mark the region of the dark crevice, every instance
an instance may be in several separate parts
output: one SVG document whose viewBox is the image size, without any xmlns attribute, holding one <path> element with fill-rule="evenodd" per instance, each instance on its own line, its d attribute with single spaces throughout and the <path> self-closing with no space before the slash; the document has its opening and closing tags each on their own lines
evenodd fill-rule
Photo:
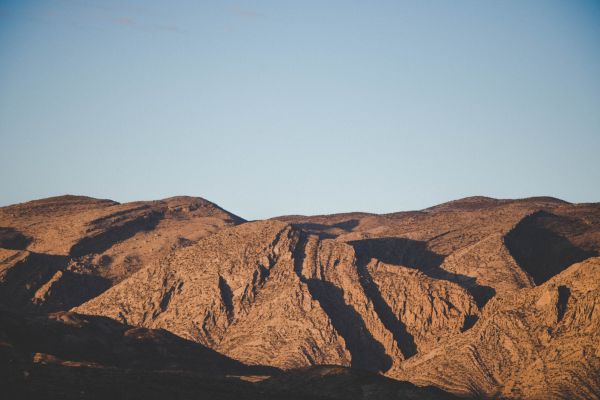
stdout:
<svg viewBox="0 0 600 400">
<path fill-rule="evenodd" d="M 465 318 L 463 325 L 462 329 L 461 327 L 461 332 L 464 332 L 472 328 L 478 320 L 478 316 L 476 315 L 466 315 Z"/>
<path fill-rule="evenodd" d="M 258 268 L 259 280 L 260 284 L 264 284 L 264 283 L 268 278 L 270 275 L 270 267 L 268 268 L 262 265 L 259 265 Z"/>
<path fill-rule="evenodd" d="M 302 272 L 304 261 L 306 257 L 306 245 L 308 241 L 308 235 L 304 232 L 300 231 L 297 244 L 296 244 L 293 252 L 294 264 L 294 270 L 296 274 L 302 282 L 307 282 L 303 275 Z"/>
<path fill-rule="evenodd" d="M 218 285 L 222 302 L 223 302 L 228 320 L 231 321 L 233 317 L 234 306 L 233 305 L 233 295 L 232 291 L 230 287 L 222 276 L 219 276 Z"/>
<path fill-rule="evenodd" d="M 171 287 L 165 294 L 161 300 L 159 306 L 162 312 L 164 312 L 167 308 L 169 304 L 172 297 L 174 291 L 174 287 Z"/>
<path fill-rule="evenodd" d="M 302 273 L 303 264 L 306 257 L 306 244 L 308 240 L 308 235 L 301 231 L 298 242 L 294 250 L 294 269 L 301 281 L 306 284 L 311 295 L 320 305 L 329 318 L 335 330 L 342 336 L 351 355 L 351 367 L 371 371 L 386 371 L 392 366 L 392 360 L 385 352 L 383 345 L 374 338 L 369 331 L 361 315 L 351 306 L 345 303 L 343 290 L 329 282 L 318 279 L 304 277 Z"/>
<path fill-rule="evenodd" d="M 361 285 L 367 296 L 372 302 L 379 318 L 387 329 L 391 332 L 398 347 L 407 359 L 417 353 L 417 347 L 412 336 L 407 330 L 406 326 L 394 313 L 382 296 L 378 286 L 373 280 L 367 268 L 367 263 L 363 261 L 358 263 L 358 267 Z"/>
<path fill-rule="evenodd" d="M 561 321 L 567 309 L 568 301 L 570 297 L 570 289 L 566 286 L 562 285 L 558 287 L 558 298 L 556 306 L 557 308 L 557 322 Z"/>
<path fill-rule="evenodd" d="M 361 315 L 351 306 L 345 303 L 343 295 L 343 290 L 328 282 L 316 279 L 308 279 L 306 283 L 313 298 L 317 300 L 330 319 L 334 328 L 344 338 L 347 347 L 352 356 L 351 367 L 371 371 L 385 372 L 392 366 L 392 359 L 386 354 L 384 346 L 374 338 L 369 331 Z"/>
</svg>

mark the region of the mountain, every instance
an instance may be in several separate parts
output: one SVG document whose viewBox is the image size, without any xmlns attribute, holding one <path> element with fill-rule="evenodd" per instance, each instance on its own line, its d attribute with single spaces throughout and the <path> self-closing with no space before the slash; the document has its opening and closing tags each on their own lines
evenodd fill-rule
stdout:
<svg viewBox="0 0 600 400">
<path fill-rule="evenodd" d="M 156 266 L 144 269 L 99 296 L 76 308 L 76 312 L 106 316 L 139 326 L 162 327 L 182 337 L 196 341 L 246 363 L 270 365 L 282 368 L 295 368 L 318 364 L 335 364 L 382 372 L 412 355 L 421 347 L 429 347 L 444 336 L 459 333 L 466 323 L 479 312 L 471 296 L 458 285 L 451 282 L 431 279 L 418 271 L 379 262 L 361 262 L 349 244 L 308 234 L 279 221 L 259 221 L 225 229 L 190 246 L 178 249 Z M 394 282 L 404 282 L 397 289 L 384 285 Z M 381 293 L 381 288 L 389 288 L 387 292 Z"/>
<path fill-rule="evenodd" d="M 238 224 L 244 220 L 201 198 L 177 197 L 156 201 L 137 202 L 121 204 L 108 200 L 101 200 L 79 196 L 61 196 L 0 208 L 0 302 L 15 307 L 32 311 L 50 311 L 67 310 L 99 294 L 116 283 L 126 278 L 143 266 L 155 262 L 167 254 L 175 247 L 181 246 L 213 233 L 226 226 Z"/>
<path fill-rule="evenodd" d="M 107 379 L 162 382 L 171 363 L 179 365 L 180 374 L 169 370 L 165 386 L 179 380 L 183 398 L 197 391 L 228 396 L 297 396 L 309 398 L 379 398 L 403 398 L 407 396 L 510 398 L 599 398 L 600 298 L 600 203 L 574 204 L 550 197 L 499 200 L 481 196 L 461 199 L 418 211 L 385 214 L 353 213 L 313 216 L 285 216 L 250 223 L 203 199 L 184 197 L 124 204 L 82 197 L 64 196 L 0 208 L 0 303 L 14 319 L 42 321 L 66 318 L 101 324 L 119 332 L 141 330 L 144 337 L 168 337 L 179 344 L 166 345 L 176 356 L 161 359 L 162 350 L 142 355 L 125 349 L 123 333 L 95 339 L 119 349 L 112 359 L 99 361 L 92 353 L 62 363 L 68 342 L 41 350 L 32 345 L 18 345 L 22 360 L 55 360 L 46 364 L 34 363 L 40 385 L 51 385 L 65 369 L 81 378 L 82 371 L 100 365 L 114 372 L 84 381 L 95 388 Z M 255 376 L 239 369 L 266 371 L 263 378 L 238 379 L 229 386 L 227 376 Z M 36 332 L 49 330 L 43 324 L 25 323 Z M 182 343 L 190 349 L 190 363 L 179 349 Z M 236 373 L 209 366 L 220 363 Z M 132 366 L 126 363 L 139 357 L 144 361 Z M 81 388 L 66 387 L 61 396 Z M 72 334 L 58 328 L 56 337 Z M 206 379 L 212 369 L 219 378 Z"/>
</svg>

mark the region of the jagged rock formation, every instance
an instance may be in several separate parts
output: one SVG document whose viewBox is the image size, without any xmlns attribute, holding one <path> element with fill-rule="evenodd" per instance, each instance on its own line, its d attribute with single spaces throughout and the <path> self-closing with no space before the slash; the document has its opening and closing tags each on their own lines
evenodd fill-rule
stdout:
<svg viewBox="0 0 600 400">
<path fill-rule="evenodd" d="M 292 216 L 247 223 L 203 199 L 179 197 L 160 201 L 119 204 L 110 201 L 67 196 L 0 208 L 0 303 L 16 310 L 49 311 L 73 309 L 77 313 L 107 317 L 123 325 L 164 330 L 250 368 L 276 367 L 288 371 L 247 387 L 245 382 L 232 383 L 233 392 L 226 392 L 224 380 L 217 389 L 196 376 L 205 392 L 255 394 L 295 393 L 300 397 L 352 398 L 389 398 L 416 395 L 446 396 L 444 392 L 388 381 L 368 371 L 466 396 L 522 398 L 599 398 L 598 281 L 600 245 L 600 204 L 572 204 L 549 197 L 505 201 L 481 197 L 462 199 L 419 211 L 384 214 L 353 213 L 322 216 Z M 40 381 L 46 382 L 65 372 L 60 354 L 39 352 L 35 366 Z M 102 370 L 99 380 L 166 380 L 164 375 L 136 371 L 133 376 Z M 173 379 L 186 387 L 195 387 L 190 378 L 179 375 Z M 95 384 L 78 369 L 78 379 Z M 97 368 L 91 358 L 86 368 Z"/>
<path fill-rule="evenodd" d="M 225 229 L 190 246 L 176 250 L 160 264 L 140 271 L 125 281 L 77 308 L 77 312 L 107 316 L 133 325 L 164 328 L 185 338 L 196 341 L 246 363 L 291 368 L 319 364 L 336 364 L 376 371 L 385 371 L 416 353 L 420 347 L 428 348 L 444 336 L 459 332 L 479 311 L 471 296 L 458 285 L 445 281 L 434 281 L 415 271 L 380 263 L 362 264 L 356 257 L 352 245 L 307 234 L 284 223 L 273 221 L 260 221 Z"/>
<path fill-rule="evenodd" d="M 540 398 L 587 399 L 600 397 L 600 258 L 594 258 L 572 266 L 540 286 L 534 288 L 519 290 L 508 296 L 494 298 L 485 308 L 477 324 L 469 331 L 453 338 L 431 351 L 413 358 L 405 363 L 399 371 L 391 372 L 392 376 L 407 379 L 415 383 L 433 385 L 458 394 L 508 398 Z"/>
</svg>

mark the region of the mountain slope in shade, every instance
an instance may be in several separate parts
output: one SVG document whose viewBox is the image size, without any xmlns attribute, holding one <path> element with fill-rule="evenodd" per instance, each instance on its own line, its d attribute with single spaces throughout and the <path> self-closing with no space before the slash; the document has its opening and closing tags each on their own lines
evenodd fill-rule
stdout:
<svg viewBox="0 0 600 400">
<path fill-rule="evenodd" d="M 0 299 L 4 303 L 18 308 L 47 311 L 66 310 L 95 296 L 149 263 L 155 262 L 170 252 L 173 247 L 183 246 L 213 233 L 226 226 L 242 223 L 242 219 L 201 198 L 185 197 L 176 197 L 163 200 L 120 204 L 109 200 L 100 200 L 78 196 L 62 196 L 0 208 L 0 266 Z"/>
<path fill-rule="evenodd" d="M 0 377 L 3 398 L 88 399 L 123 398 L 134 399 L 195 398 L 236 399 L 394 399 L 420 398 L 424 399 L 455 398 L 436 388 L 421 388 L 409 383 L 388 379 L 376 374 L 339 367 L 319 367 L 287 372 L 260 366 L 248 366 L 219 354 L 201 345 L 180 338 L 163 330 L 153 330 L 124 325 L 104 317 L 85 316 L 69 312 L 46 314 L 26 314 L 0 309 Z"/>
<path fill-rule="evenodd" d="M 414 383 L 433 385 L 458 394 L 508 398 L 539 398 L 588 399 L 600 397 L 600 258 L 592 258 L 581 263 L 575 264 L 538 287 L 516 291 L 509 296 L 495 298 L 487 305 L 479 320 L 472 329 L 451 339 L 439 347 L 405 362 L 400 370 L 391 372 L 391 376 L 408 379 Z"/>
</svg>

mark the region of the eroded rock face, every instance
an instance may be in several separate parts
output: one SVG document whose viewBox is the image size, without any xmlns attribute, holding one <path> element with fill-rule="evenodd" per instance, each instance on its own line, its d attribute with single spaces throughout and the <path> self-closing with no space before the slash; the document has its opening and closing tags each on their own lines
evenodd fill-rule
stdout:
<svg viewBox="0 0 600 400">
<path fill-rule="evenodd" d="M 270 365 L 285 368 L 322 364 L 347 365 L 362 369 L 384 372 L 416 353 L 419 347 L 427 348 L 444 336 L 460 332 L 468 321 L 477 315 L 478 309 L 471 296 L 457 284 L 432 280 L 415 271 L 376 262 L 362 266 L 349 244 L 310 235 L 281 222 L 261 221 L 226 229 L 195 244 L 175 251 L 159 265 L 145 269 L 96 298 L 77 308 L 77 312 L 103 315 L 136 325 L 165 328 L 185 338 L 196 341 L 246 363 Z M 416 300 L 408 305 L 410 296 Z"/>
<path fill-rule="evenodd" d="M 183 337 L 209 346 L 215 349 L 229 349 L 233 354 L 249 363 L 259 364 L 272 359 L 274 364 L 290 367 L 318 363 L 348 365 L 350 358 L 340 337 L 335 333 L 326 314 L 311 296 L 307 287 L 295 273 L 292 254 L 299 237 L 286 224 L 274 222 L 243 224 L 237 229 L 229 229 L 174 252 L 159 264 L 144 269 L 99 297 L 77 308 L 80 312 L 105 315 L 134 325 L 165 328 Z M 256 326 L 246 323 L 247 319 L 253 320 Z M 299 351 L 286 350 L 287 346 Z"/>
<path fill-rule="evenodd" d="M 322 385 L 328 385 L 327 396 L 348 377 L 363 379 L 351 371 L 366 370 L 423 385 L 433 385 L 462 396 L 525 398 L 597 398 L 599 377 L 598 272 L 600 244 L 600 204 L 571 204 L 552 198 L 501 200 L 478 197 L 459 200 L 423 210 L 382 215 L 355 213 L 311 217 L 293 216 L 247 223 L 206 200 L 186 197 L 122 204 L 106 200 L 67 196 L 0 208 L 0 304 L 21 311 L 69 310 L 109 318 L 134 329 L 163 329 L 245 365 L 277 367 L 289 371 L 276 385 L 297 385 L 323 373 Z M 61 354 L 35 350 L 36 365 L 62 365 Z M 372 391 L 355 385 L 351 396 Z M 368 374 L 368 380 L 398 390 Z M 87 360 L 89 368 L 101 368 L 97 361 Z M 320 365 L 340 366 L 311 368 Z"/>
<path fill-rule="evenodd" d="M 418 272 L 381 264 L 360 265 L 351 245 L 332 240 L 322 240 L 281 222 L 265 221 L 250 223 L 224 230 L 191 246 L 177 250 L 155 268 L 146 268 L 102 295 L 77 308 L 77 312 L 104 315 L 135 325 L 165 328 L 185 338 L 199 342 L 249 364 L 264 364 L 287 368 L 319 364 L 349 365 L 366 370 L 386 371 L 417 351 L 417 344 L 426 347 L 438 340 L 432 326 L 447 333 L 458 332 L 479 312 L 471 296 L 457 285 L 424 277 Z M 411 307 L 406 307 L 408 295 L 405 290 L 421 298 Z M 411 331 L 419 335 L 416 345 Z"/>
<path fill-rule="evenodd" d="M 524 398 L 599 398 L 600 391 L 600 258 L 594 258 L 572 266 L 542 285 L 491 300 L 475 325 L 471 330 L 453 338 L 429 352 L 415 357 L 403 364 L 401 369 L 391 372 L 392 376 L 408 380 L 421 385 L 433 385 L 461 395 L 479 395 L 485 397 Z"/>
</svg>

